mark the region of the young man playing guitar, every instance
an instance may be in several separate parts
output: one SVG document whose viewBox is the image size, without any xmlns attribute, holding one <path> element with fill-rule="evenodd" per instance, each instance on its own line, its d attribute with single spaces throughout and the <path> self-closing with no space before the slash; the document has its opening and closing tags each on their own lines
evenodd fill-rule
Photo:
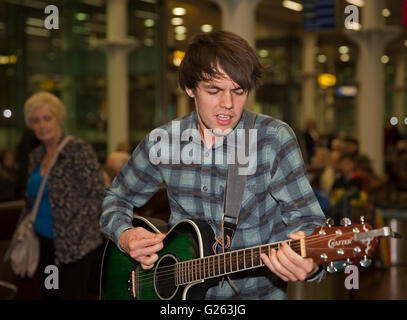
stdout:
<svg viewBox="0 0 407 320">
<path fill-rule="evenodd" d="M 222 235 L 224 205 L 228 164 L 215 161 L 207 161 L 183 163 L 183 161 L 152 161 L 152 155 L 156 149 L 158 140 L 146 137 L 134 151 L 131 159 L 114 180 L 111 188 L 107 189 L 100 223 L 103 230 L 122 252 L 126 253 L 140 264 L 143 270 L 152 269 L 159 258 L 157 254 L 162 248 L 166 235 L 152 232 L 142 227 L 132 227 L 133 208 L 142 206 L 158 191 L 162 183 L 166 184 L 171 212 L 169 227 L 184 219 L 207 222 L 211 227 L 216 237 Z M 257 113 L 253 127 L 256 132 L 256 166 L 254 171 L 247 175 L 236 231 L 230 245 L 231 250 L 291 239 L 297 240 L 311 233 L 316 227 L 324 224 L 325 218 L 307 179 L 304 164 L 298 144 L 292 129 L 285 122 Z M 219 31 L 197 36 L 189 46 L 180 67 L 179 84 L 194 101 L 196 111 L 178 120 L 180 134 L 191 128 L 199 133 L 199 160 L 211 155 L 215 160 L 215 152 L 225 145 L 216 142 L 242 128 L 244 119 L 249 114 L 244 109 L 249 93 L 258 87 L 261 79 L 261 67 L 255 51 L 245 40 L 230 32 Z M 285 242 L 277 250 L 273 249 L 267 254 L 261 253 L 261 260 L 268 267 L 237 273 L 226 280 L 221 277 L 206 291 L 205 299 L 285 299 L 286 281 L 319 281 L 325 273 L 311 258 L 306 258 L 297 253 Z M 176 127 L 173 122 L 159 128 L 173 136 Z M 178 153 L 190 140 L 184 141 L 181 137 Z M 164 155 L 167 149 L 163 148 L 160 156 Z"/>
</svg>

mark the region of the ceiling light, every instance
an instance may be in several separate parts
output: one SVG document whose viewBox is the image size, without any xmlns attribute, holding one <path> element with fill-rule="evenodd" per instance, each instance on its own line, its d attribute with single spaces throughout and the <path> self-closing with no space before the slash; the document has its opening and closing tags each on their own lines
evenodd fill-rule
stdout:
<svg viewBox="0 0 407 320">
<path fill-rule="evenodd" d="M 145 19 L 144 22 L 144 26 L 147 27 L 153 27 L 155 25 L 155 21 L 152 19 Z"/>
<path fill-rule="evenodd" d="M 365 1 L 363 0 L 346 0 L 346 3 L 347 1 L 350 5 L 351 4 L 355 5 L 359 7 L 363 7 L 365 3 Z"/>
<path fill-rule="evenodd" d="M 201 31 L 207 33 L 211 32 L 213 29 L 212 25 L 208 24 L 203 24 L 201 27 Z"/>
<path fill-rule="evenodd" d="M 84 21 L 89 19 L 89 15 L 85 13 L 81 12 L 78 12 L 75 16 L 78 21 Z"/>
<path fill-rule="evenodd" d="M 181 16 L 186 14 L 186 9 L 182 7 L 176 7 L 175 9 L 174 7 L 172 11 L 173 15 L 180 16 Z"/>
<path fill-rule="evenodd" d="M 359 23 L 352 21 L 351 21 L 347 27 L 347 29 L 354 30 L 360 30 L 362 27 L 363 26 Z"/>
<path fill-rule="evenodd" d="M 9 109 L 5 109 L 3 112 L 4 119 L 5 118 L 11 118 L 12 116 L 12 111 Z"/>
<path fill-rule="evenodd" d="M 183 18 L 179 17 L 173 17 L 171 20 L 171 24 L 175 26 L 178 26 L 183 24 L 184 22 Z"/>
<path fill-rule="evenodd" d="M 390 124 L 394 126 L 396 126 L 398 123 L 398 118 L 394 116 L 390 118 Z"/>
<path fill-rule="evenodd" d="M 382 16 L 387 18 L 388 17 L 391 15 L 391 11 L 389 9 L 385 8 L 382 10 Z"/>
<path fill-rule="evenodd" d="M 347 46 L 340 46 L 338 49 L 339 53 L 344 54 L 345 54 L 349 53 L 349 47 Z"/>
<path fill-rule="evenodd" d="M 387 64 L 389 61 L 390 60 L 388 56 L 387 55 L 383 55 L 381 58 L 381 62 L 384 64 Z"/>
<path fill-rule="evenodd" d="M 343 62 L 348 62 L 350 60 L 350 56 L 347 54 L 341 54 L 340 56 L 340 60 Z"/>
<path fill-rule="evenodd" d="M 177 34 L 179 33 L 175 34 L 175 39 L 179 41 L 182 41 L 186 39 L 186 34 Z"/>
<path fill-rule="evenodd" d="M 259 49 L 259 53 L 258 51 L 260 57 L 263 58 L 265 58 L 269 56 L 269 51 L 265 49 L 261 49 L 260 51 Z"/>
<path fill-rule="evenodd" d="M 303 5 L 297 2 L 289 0 L 283 0 L 282 2 L 282 6 L 288 9 L 296 11 L 302 11 L 303 7 Z"/>
<path fill-rule="evenodd" d="M 323 54 L 321 54 L 317 56 L 317 61 L 320 63 L 325 63 L 327 60 L 327 56 Z"/>
<path fill-rule="evenodd" d="M 185 34 L 187 30 L 188 29 L 184 26 L 178 26 L 174 28 L 176 34 Z"/>
</svg>

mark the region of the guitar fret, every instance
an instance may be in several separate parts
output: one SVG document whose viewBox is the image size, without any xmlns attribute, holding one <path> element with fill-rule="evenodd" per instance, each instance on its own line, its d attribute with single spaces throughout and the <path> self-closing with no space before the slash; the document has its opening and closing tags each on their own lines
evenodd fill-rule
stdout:
<svg viewBox="0 0 407 320">
<path fill-rule="evenodd" d="M 192 261 L 188 261 L 188 282 L 191 282 L 192 280 Z"/>
<path fill-rule="evenodd" d="M 215 254 L 210 256 L 179 262 L 175 264 L 174 273 L 175 271 L 174 278 L 176 286 L 182 285 L 201 280 L 220 276 L 240 271 L 265 266 L 261 256 L 262 253 L 269 255 L 271 250 L 274 248 L 278 251 L 283 243 L 280 242 L 272 244 L 267 244 L 249 248 L 231 251 L 221 254 Z M 291 247 L 299 241 L 289 240 L 285 242 Z"/>
<path fill-rule="evenodd" d="M 179 273 L 178 271 L 179 277 L 179 283 L 183 283 L 182 274 L 182 262 L 181 262 L 177 265 L 179 265 L 178 270 L 179 268 Z"/>
<path fill-rule="evenodd" d="M 198 260 L 195 260 L 195 280 L 198 280 L 199 279 L 198 272 Z"/>
<path fill-rule="evenodd" d="M 178 264 L 175 264 L 175 285 L 177 286 L 179 284 L 179 280 L 178 275 L 179 277 L 178 268 Z"/>
<path fill-rule="evenodd" d="M 227 256 L 223 255 L 223 272 L 225 275 L 226 271 L 226 257 Z"/>
<path fill-rule="evenodd" d="M 240 250 L 238 253 L 238 270 L 242 269 L 246 269 L 245 268 L 244 251 Z"/>
<path fill-rule="evenodd" d="M 222 274 L 221 273 L 220 263 L 221 261 L 221 256 L 219 256 L 218 259 L 218 275 Z"/>
<path fill-rule="evenodd" d="M 202 274 L 202 270 L 201 266 L 202 262 L 202 259 L 199 259 L 199 278 L 202 279 L 203 279 Z"/>
<path fill-rule="evenodd" d="M 189 262 L 185 262 L 185 269 L 186 275 L 185 273 L 186 279 L 185 278 L 186 282 L 187 284 L 189 281 L 189 276 L 190 278 L 189 271 L 190 271 L 189 266 Z"/>
<path fill-rule="evenodd" d="M 196 262 L 194 259 L 192 262 L 192 281 L 196 280 Z"/>
<path fill-rule="evenodd" d="M 181 262 L 181 283 L 184 283 L 185 282 L 184 269 L 184 264 L 185 263 Z"/>
</svg>

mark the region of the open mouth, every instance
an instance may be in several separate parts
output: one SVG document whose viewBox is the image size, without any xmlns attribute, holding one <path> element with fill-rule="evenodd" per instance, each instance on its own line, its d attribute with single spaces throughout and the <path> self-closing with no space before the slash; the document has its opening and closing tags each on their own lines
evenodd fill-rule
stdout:
<svg viewBox="0 0 407 320">
<path fill-rule="evenodd" d="M 232 116 L 230 115 L 223 114 L 220 114 L 216 115 L 217 122 L 222 125 L 226 125 L 230 123 L 232 119 Z"/>
</svg>

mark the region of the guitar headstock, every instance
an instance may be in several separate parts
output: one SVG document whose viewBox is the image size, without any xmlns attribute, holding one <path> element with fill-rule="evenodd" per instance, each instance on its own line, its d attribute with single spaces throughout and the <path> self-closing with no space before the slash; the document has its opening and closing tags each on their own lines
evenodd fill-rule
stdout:
<svg viewBox="0 0 407 320">
<path fill-rule="evenodd" d="M 305 239 L 306 253 L 307 257 L 312 257 L 317 264 L 322 264 L 330 262 L 350 259 L 355 258 L 362 258 L 361 265 L 365 267 L 370 265 L 368 257 L 372 255 L 379 242 L 378 237 L 391 235 L 391 230 L 389 227 L 373 230 L 371 226 L 363 220 L 362 216 L 360 224 L 352 225 L 348 218 L 344 218 L 341 222 L 342 226 L 333 226 L 332 218 L 327 222 L 327 226 L 316 228 L 313 233 Z M 332 263 L 330 266 L 333 267 Z"/>
</svg>

